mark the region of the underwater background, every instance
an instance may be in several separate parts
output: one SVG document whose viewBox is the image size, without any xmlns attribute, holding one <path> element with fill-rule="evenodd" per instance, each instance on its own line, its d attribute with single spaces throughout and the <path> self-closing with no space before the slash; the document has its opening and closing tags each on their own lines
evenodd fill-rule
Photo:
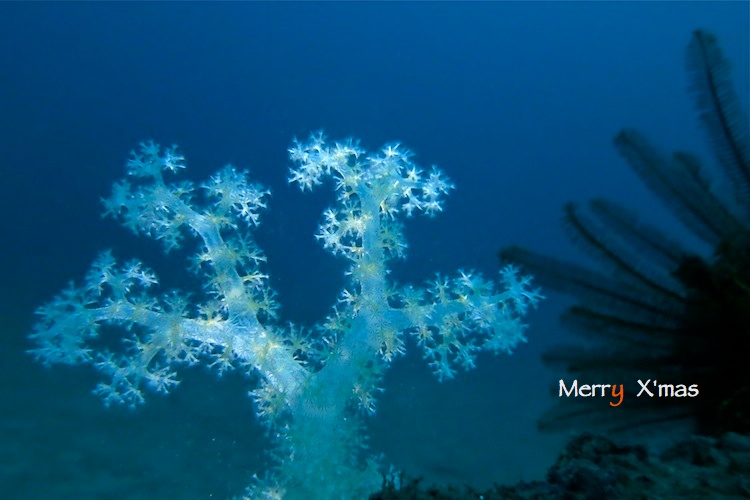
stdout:
<svg viewBox="0 0 750 500">
<path fill-rule="evenodd" d="M 664 150 L 686 149 L 711 160 L 687 90 L 683 53 L 694 28 L 713 32 L 733 66 L 733 81 L 747 110 L 750 12 L 747 2 L 505 2 L 495 3 L 0 3 L 0 236 L 0 371 L 0 486 L 3 498 L 225 498 L 241 492 L 254 473 L 264 471 L 266 442 L 246 393 L 252 382 L 230 373 L 220 380 L 200 367 L 184 371 L 181 386 L 168 396 L 151 395 L 139 409 L 105 408 L 91 392 L 96 380 L 90 368 L 42 367 L 25 354 L 36 308 L 73 280 L 80 281 L 98 252 L 110 248 L 121 259 L 139 258 L 158 272 L 164 286 L 199 291 L 200 282 L 186 271 L 185 253 L 164 254 L 156 242 L 134 236 L 111 219 L 101 219 L 101 200 L 123 173 L 128 153 L 142 140 L 179 145 L 188 162 L 187 178 L 200 182 L 227 163 L 250 170 L 252 178 L 273 192 L 257 235 L 284 319 L 309 326 L 329 313 L 344 282 L 345 263 L 325 253 L 313 236 L 323 211 L 335 201 L 329 189 L 303 195 L 287 184 L 290 140 L 323 128 L 331 139 L 358 137 L 369 151 L 396 140 L 412 150 L 419 166 L 439 165 L 456 186 L 439 217 L 407 222 L 408 258 L 393 270 L 397 282 L 418 284 L 438 273 L 470 268 L 495 275 L 498 249 L 517 243 L 563 259 L 581 260 L 559 226 L 562 204 L 602 196 L 625 203 L 667 231 L 698 246 L 647 191 L 612 147 L 612 137 L 625 125 L 639 128 Z M 569 300 L 552 292 L 529 320 L 528 342 L 510 356 L 481 356 L 476 370 L 439 385 L 414 351 L 396 362 L 386 375 L 386 390 L 369 425 L 372 449 L 409 474 L 436 481 L 485 487 L 541 478 L 566 441 L 567 435 L 538 433 L 535 422 L 555 401 L 549 387 L 566 374 L 542 366 L 540 352 L 570 339 L 556 319 Z"/>
</svg>

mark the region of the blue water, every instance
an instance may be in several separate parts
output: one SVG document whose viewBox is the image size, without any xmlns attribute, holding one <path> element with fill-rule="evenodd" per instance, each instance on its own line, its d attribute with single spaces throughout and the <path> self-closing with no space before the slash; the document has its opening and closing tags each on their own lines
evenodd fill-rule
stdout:
<svg viewBox="0 0 750 500">
<path fill-rule="evenodd" d="M 199 369 L 186 373 L 182 386 L 167 398 L 155 396 L 137 412 L 104 408 L 90 393 L 96 380 L 87 369 L 43 368 L 24 355 L 36 308 L 72 280 L 80 280 L 97 253 L 110 247 L 123 260 L 138 256 L 156 269 L 166 286 L 196 287 L 181 255 L 165 256 L 156 243 L 133 236 L 111 219 L 102 219 L 100 200 L 123 174 L 128 152 L 144 139 L 180 146 L 188 161 L 186 176 L 199 182 L 227 163 L 246 169 L 274 193 L 257 235 L 286 319 L 310 326 L 329 312 L 344 282 L 344 263 L 324 252 L 313 237 L 323 209 L 335 201 L 330 188 L 306 195 L 286 183 L 289 164 L 285 153 L 292 139 L 323 128 L 333 140 L 356 136 L 370 150 L 396 140 L 413 150 L 420 166 L 439 165 L 457 186 L 439 217 L 408 221 L 409 259 L 393 269 L 397 281 L 417 284 L 439 272 L 470 269 L 496 274 L 498 249 L 514 243 L 562 257 L 580 259 L 558 225 L 563 203 L 602 195 L 628 204 L 677 236 L 686 236 L 617 155 L 610 140 L 624 126 L 636 126 L 667 151 L 683 149 L 711 158 L 687 91 L 683 52 L 695 28 L 713 31 L 734 67 L 733 80 L 746 109 L 748 104 L 749 10 L 747 2 L 505 2 L 489 3 L 0 3 L 0 330 L 3 339 L 0 385 L 0 480 L 3 498 L 218 498 L 240 493 L 254 472 L 263 471 L 266 444 L 246 394 L 252 382 L 235 376 L 219 380 Z M 439 386 L 415 353 L 395 363 L 371 430 L 372 447 L 412 475 L 479 486 L 541 478 L 561 446 L 565 436 L 539 435 L 534 428 L 539 414 L 553 403 L 547 386 L 562 375 L 542 367 L 538 354 L 567 338 L 556 319 L 566 299 L 553 295 L 530 319 L 529 342 L 510 357 L 481 357 L 478 369 Z"/>
</svg>

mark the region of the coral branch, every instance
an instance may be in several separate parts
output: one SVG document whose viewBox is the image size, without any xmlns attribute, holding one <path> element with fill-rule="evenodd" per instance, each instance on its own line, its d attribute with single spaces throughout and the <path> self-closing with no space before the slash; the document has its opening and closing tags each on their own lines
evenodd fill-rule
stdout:
<svg viewBox="0 0 750 500">
<path fill-rule="evenodd" d="M 316 236 L 326 249 L 349 260 L 348 281 L 334 310 L 311 334 L 281 322 L 263 266 L 266 259 L 251 237 L 266 203 L 268 191 L 250 182 L 245 174 L 228 165 L 198 188 L 189 182 L 166 183 L 164 177 L 185 169 L 184 159 L 174 146 L 165 150 L 152 143 L 144 143 L 128 162 L 128 179 L 115 184 L 111 197 L 104 201 L 106 214 L 117 218 L 132 231 L 162 241 L 167 251 L 183 246 L 186 235 L 198 242 L 199 249 L 191 267 L 205 282 L 205 293 L 192 297 L 173 291 L 156 296 L 157 276 L 137 260 L 119 265 L 109 250 L 96 259 L 81 286 L 72 285 L 37 312 L 41 318 L 30 336 L 37 346 L 31 353 L 45 363 L 92 364 L 107 378 L 94 390 L 106 402 L 136 406 L 144 401 L 144 388 L 166 393 L 179 384 L 176 370 L 182 365 L 204 363 L 220 372 L 233 368 L 259 374 L 260 383 L 251 392 L 259 418 L 275 438 L 274 467 L 247 490 L 250 497 L 324 498 L 363 497 L 381 484 L 380 464 L 366 453 L 362 416 L 374 412 L 384 373 L 391 361 L 406 351 L 405 335 L 413 335 L 439 380 L 455 377 L 456 370 L 473 368 L 479 351 L 510 352 L 525 339 L 522 316 L 543 297 L 512 267 L 503 268 L 499 287 L 476 273 L 461 272 L 455 277 L 440 276 L 423 288 L 394 284 L 387 263 L 405 256 L 406 245 L 398 219 L 422 213 L 432 216 L 443 210 L 443 201 L 453 186 L 435 166 L 427 175 L 411 161 L 412 153 L 395 143 L 369 156 L 354 140 L 329 145 L 321 133 L 304 142 L 295 141 L 289 152 L 294 166 L 289 181 L 308 191 L 331 178 L 337 194 L 337 206 L 326 210 Z M 124 337 L 120 344 L 101 339 L 118 332 Z"/>
</svg>

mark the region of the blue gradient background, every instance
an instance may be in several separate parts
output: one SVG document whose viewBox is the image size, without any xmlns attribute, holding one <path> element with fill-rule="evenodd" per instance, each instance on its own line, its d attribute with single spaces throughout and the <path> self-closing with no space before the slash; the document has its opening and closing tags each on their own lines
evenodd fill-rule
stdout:
<svg viewBox="0 0 750 500">
<path fill-rule="evenodd" d="M 111 247 L 119 258 L 139 257 L 155 268 L 165 285 L 196 289 L 181 254 L 164 256 L 156 243 L 133 237 L 111 220 L 102 220 L 100 200 L 121 175 L 127 154 L 141 139 L 180 145 L 188 161 L 188 177 L 199 181 L 228 162 L 251 171 L 253 178 L 272 189 L 273 196 L 258 235 L 286 319 L 310 325 L 328 313 L 343 283 L 343 263 L 325 253 L 312 238 L 323 209 L 334 202 L 330 188 L 303 195 L 286 184 L 290 139 L 323 128 L 331 138 L 359 137 L 369 149 L 397 139 L 413 150 L 420 165 L 438 164 L 457 186 L 440 217 L 408 222 L 409 259 L 393 270 L 398 281 L 418 283 L 437 273 L 464 268 L 496 273 L 498 249 L 516 243 L 565 258 L 580 259 L 558 227 L 563 203 L 602 195 L 625 203 L 680 237 L 685 233 L 649 194 L 611 146 L 611 138 L 624 126 L 635 126 L 666 150 L 685 149 L 711 159 L 688 95 L 683 53 L 694 28 L 715 32 L 734 68 L 733 79 L 746 109 L 748 101 L 748 2 L 584 2 L 444 3 L 6 3 L 0 4 L 0 317 L 3 409 L 0 418 L 0 474 L 4 498 L 151 498 L 220 498 L 240 493 L 253 473 L 262 470 L 265 439 L 254 420 L 246 380 L 231 376 L 219 381 L 202 369 L 189 370 L 181 387 L 168 398 L 155 396 L 138 412 L 103 408 L 90 393 L 95 379 L 87 369 L 43 368 L 24 355 L 35 309 L 74 278 L 79 281 L 98 252 Z M 388 389 L 371 424 L 372 448 L 412 475 L 479 486 L 541 478 L 563 444 L 565 435 L 538 435 L 534 425 L 540 413 L 554 402 L 548 386 L 564 374 L 544 369 L 538 357 L 549 346 L 567 340 L 556 319 L 566 299 L 553 295 L 530 319 L 529 343 L 511 357 L 482 357 L 477 371 L 438 385 L 416 354 L 399 360 L 387 377 Z"/>
</svg>

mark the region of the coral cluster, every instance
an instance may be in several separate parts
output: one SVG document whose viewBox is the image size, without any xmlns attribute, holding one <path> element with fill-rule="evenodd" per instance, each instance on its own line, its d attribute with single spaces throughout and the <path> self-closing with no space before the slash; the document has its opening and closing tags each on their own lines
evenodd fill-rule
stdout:
<svg viewBox="0 0 750 500">
<path fill-rule="evenodd" d="M 750 473 L 750 436 L 728 433 L 719 438 L 694 436 L 672 444 L 663 452 L 657 453 L 643 446 L 620 442 L 611 438 L 586 432 L 571 439 L 547 473 L 543 480 L 523 481 L 511 486 L 497 486 L 481 492 L 464 485 L 443 487 L 422 485 L 418 479 L 411 479 L 402 475 L 395 480 L 386 480 L 381 491 L 370 496 L 371 500 L 425 499 L 434 500 L 474 500 L 480 498 L 486 500 L 531 500 L 546 499 L 553 500 L 607 498 L 629 499 L 650 498 L 670 499 L 693 498 L 746 498 L 748 493 L 747 478 Z"/>
<path fill-rule="evenodd" d="M 204 290 L 191 296 L 175 291 L 157 294 L 158 277 L 138 260 L 119 264 L 110 251 L 100 255 L 80 286 L 72 285 L 37 312 L 41 318 L 31 336 L 37 347 L 31 352 L 44 363 L 93 364 L 106 378 L 95 390 L 107 404 L 118 403 L 134 406 L 144 401 L 144 388 L 168 393 L 178 382 L 176 368 L 203 362 L 220 373 L 233 368 L 256 374 L 259 382 L 251 392 L 258 416 L 274 439 L 273 464 L 262 478 L 256 477 L 246 494 L 255 498 L 357 498 L 377 489 L 382 481 L 381 463 L 366 453 L 366 438 L 362 430 L 362 417 L 374 411 L 384 372 L 392 360 L 405 352 L 408 335 L 414 338 L 439 380 L 453 377 L 458 369 L 472 369 L 479 351 L 510 352 L 524 337 L 523 315 L 542 298 L 511 265 L 501 271 L 500 287 L 476 273 L 460 272 L 453 277 L 438 276 L 424 288 L 396 285 L 388 269 L 389 261 L 405 257 L 406 244 L 399 218 L 420 213 L 432 215 L 443 210 L 443 197 L 454 187 L 436 167 L 426 174 L 411 161 L 411 153 L 395 143 L 370 156 L 354 141 L 329 144 L 320 133 L 303 142 L 295 141 L 289 152 L 294 165 L 289 181 L 306 191 L 331 178 L 337 193 L 337 206 L 326 211 L 316 236 L 327 250 L 350 261 L 347 283 L 330 315 L 308 332 L 283 322 L 262 266 L 266 258 L 251 236 L 267 201 L 268 191 L 250 182 L 245 174 L 228 165 L 198 187 L 190 182 L 168 182 L 164 179 L 186 167 L 175 147 L 163 149 L 152 143 L 143 144 L 128 162 L 128 178 L 115 184 L 105 210 L 134 232 L 160 240 L 168 250 L 185 246 L 185 241 L 197 241 L 199 248 L 189 267 L 205 282 Z"/>
</svg>

